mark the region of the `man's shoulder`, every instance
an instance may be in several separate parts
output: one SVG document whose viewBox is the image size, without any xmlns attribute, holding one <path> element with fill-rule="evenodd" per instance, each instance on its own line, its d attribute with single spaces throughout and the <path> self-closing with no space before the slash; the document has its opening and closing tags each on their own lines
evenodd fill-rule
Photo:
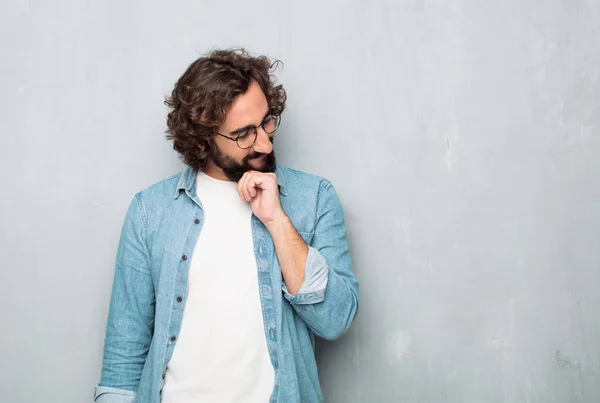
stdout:
<svg viewBox="0 0 600 403">
<path fill-rule="evenodd" d="M 322 187 L 330 184 L 329 180 L 319 175 L 312 173 L 292 168 L 285 165 L 277 164 L 277 174 L 281 174 L 285 183 L 286 189 L 288 192 L 297 193 L 309 192 L 312 190 L 317 191 Z"/>
<path fill-rule="evenodd" d="M 159 180 L 143 188 L 137 192 L 138 196 L 147 199 L 154 199 L 158 198 L 167 197 L 173 198 L 175 194 L 177 187 L 182 175 L 186 172 L 183 170 L 172 175 Z"/>
<path fill-rule="evenodd" d="M 281 198 L 282 205 L 297 229 L 302 228 L 306 232 L 311 232 L 310 228 L 314 228 L 314 223 L 317 218 L 317 216 L 324 206 L 333 201 L 334 203 L 324 208 L 338 208 L 335 198 L 331 198 L 331 192 L 334 192 L 333 187 L 330 181 L 322 176 L 315 174 L 290 168 L 286 166 L 278 165 L 278 169 L 276 173 L 278 176 L 278 182 L 284 186 L 282 194 L 286 197 Z M 279 175 L 284 180 L 280 181 Z"/>
</svg>

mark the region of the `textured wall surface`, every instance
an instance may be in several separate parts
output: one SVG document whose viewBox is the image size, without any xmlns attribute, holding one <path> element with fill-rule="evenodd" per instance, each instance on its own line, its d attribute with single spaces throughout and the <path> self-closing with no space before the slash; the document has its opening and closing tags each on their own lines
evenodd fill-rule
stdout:
<svg viewBox="0 0 600 403">
<path fill-rule="evenodd" d="M 481 403 L 553 403 L 600 402 L 600 2 L 596 0 L 326 1 L 66 1 L 12 1 L 0 2 L 0 184 L 0 277 L 3 318 L 0 339 L 0 401 L 10 403 L 71 403 L 90 401 L 100 370 L 103 339 L 119 231 L 129 201 L 136 191 L 183 168 L 164 136 L 166 110 L 162 99 L 190 62 L 212 47 L 242 46 L 285 61 L 279 77 L 290 97 L 276 144 L 279 162 L 328 177 L 334 184 L 344 204 L 355 266 L 361 287 L 361 308 L 353 328 L 341 341 L 318 344 L 317 355 L 326 402 Z"/>
</svg>

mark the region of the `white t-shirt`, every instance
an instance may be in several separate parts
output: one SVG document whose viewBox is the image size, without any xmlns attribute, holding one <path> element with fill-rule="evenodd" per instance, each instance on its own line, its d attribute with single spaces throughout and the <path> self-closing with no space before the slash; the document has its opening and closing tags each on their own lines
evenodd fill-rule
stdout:
<svg viewBox="0 0 600 403">
<path fill-rule="evenodd" d="M 274 371 L 268 353 L 259 294 L 258 275 L 251 230 L 251 210 L 249 202 L 241 201 L 238 195 L 236 182 L 217 180 L 198 170 L 197 181 L 197 193 L 203 207 L 204 221 L 190 264 L 188 283 L 188 293 L 180 333 L 166 371 L 162 397 L 162 403 L 227 403 L 232 402 L 267 403 L 274 388 Z"/>
</svg>

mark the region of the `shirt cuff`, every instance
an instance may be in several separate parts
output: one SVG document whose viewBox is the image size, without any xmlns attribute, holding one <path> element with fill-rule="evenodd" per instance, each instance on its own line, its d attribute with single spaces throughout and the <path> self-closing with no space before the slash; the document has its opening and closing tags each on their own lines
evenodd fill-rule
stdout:
<svg viewBox="0 0 600 403">
<path fill-rule="evenodd" d="M 135 401 L 136 393 L 132 391 L 103 386 L 96 384 L 94 390 L 94 402 L 99 403 L 132 403 Z"/>
<path fill-rule="evenodd" d="M 282 288 L 286 299 L 293 304 L 313 304 L 321 302 L 325 299 L 325 292 L 328 280 L 328 266 L 324 257 L 314 248 L 308 245 L 308 254 L 305 269 L 305 275 L 304 282 L 295 297 L 289 293 L 285 283 L 282 283 Z"/>
</svg>

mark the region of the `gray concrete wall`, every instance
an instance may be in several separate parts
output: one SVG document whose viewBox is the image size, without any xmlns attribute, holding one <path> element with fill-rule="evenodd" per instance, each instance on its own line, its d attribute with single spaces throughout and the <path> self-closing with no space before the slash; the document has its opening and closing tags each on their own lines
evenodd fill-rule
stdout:
<svg viewBox="0 0 600 403">
<path fill-rule="evenodd" d="M 600 4 L 597 0 L 413 1 L 257 1 L 253 2 L 143 1 L 29 1 L 5 1 L 0 4 L 0 184 L 0 278 L 3 319 L 0 337 L 0 401 L 10 403 L 91 402 L 93 384 L 98 380 L 116 245 L 125 210 L 134 192 L 183 167 L 163 136 L 166 110 L 162 99 L 191 60 L 212 47 L 243 46 L 285 61 L 280 80 L 288 90 L 289 102 L 276 146 L 280 162 L 328 177 L 335 184 L 345 206 L 356 272 L 361 284 L 362 309 L 350 333 L 340 341 L 317 346 L 321 378 L 327 402 L 563 403 L 600 401 L 600 65 Z"/>
</svg>

